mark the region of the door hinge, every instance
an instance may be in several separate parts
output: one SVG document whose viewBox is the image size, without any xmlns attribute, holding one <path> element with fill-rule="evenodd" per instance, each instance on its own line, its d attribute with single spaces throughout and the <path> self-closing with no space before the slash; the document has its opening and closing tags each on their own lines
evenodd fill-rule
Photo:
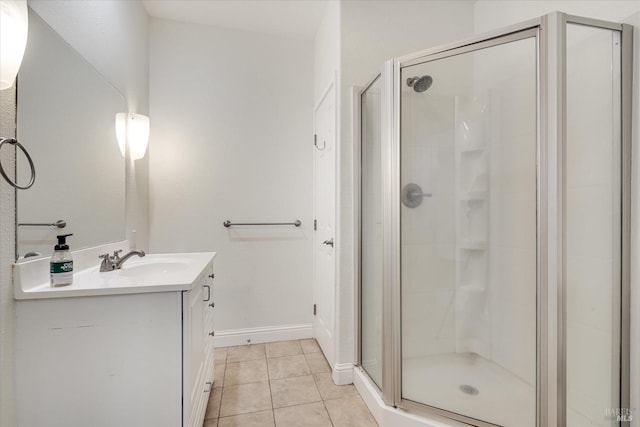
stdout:
<svg viewBox="0 0 640 427">
<path fill-rule="evenodd" d="M 313 315 L 315 316 L 317 311 L 317 307 L 315 303 L 313 306 Z"/>
<path fill-rule="evenodd" d="M 315 232 L 317 229 L 317 219 L 314 219 L 313 224 L 313 228 Z"/>
</svg>

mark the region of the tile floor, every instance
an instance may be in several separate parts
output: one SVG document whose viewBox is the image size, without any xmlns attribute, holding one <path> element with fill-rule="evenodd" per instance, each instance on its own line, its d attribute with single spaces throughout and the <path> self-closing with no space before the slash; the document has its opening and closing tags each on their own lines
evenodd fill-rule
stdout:
<svg viewBox="0 0 640 427">
<path fill-rule="evenodd" d="M 316 341 L 312 339 L 299 340 L 215 349 L 215 361 L 214 388 L 210 396 L 203 427 L 370 427 L 375 427 L 377 424 L 353 385 L 337 386 L 332 383 L 330 368 Z"/>
</svg>

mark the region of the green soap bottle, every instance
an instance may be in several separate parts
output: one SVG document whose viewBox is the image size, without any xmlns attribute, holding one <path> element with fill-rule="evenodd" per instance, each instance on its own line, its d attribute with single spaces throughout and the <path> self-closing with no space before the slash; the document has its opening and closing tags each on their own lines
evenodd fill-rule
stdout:
<svg viewBox="0 0 640 427">
<path fill-rule="evenodd" d="M 50 281 L 51 287 L 58 287 L 70 285 L 73 283 L 73 260 L 70 252 L 69 247 L 66 243 L 66 238 L 73 234 L 57 235 L 58 243 L 54 248 L 54 252 L 51 259 L 50 266 Z"/>
</svg>

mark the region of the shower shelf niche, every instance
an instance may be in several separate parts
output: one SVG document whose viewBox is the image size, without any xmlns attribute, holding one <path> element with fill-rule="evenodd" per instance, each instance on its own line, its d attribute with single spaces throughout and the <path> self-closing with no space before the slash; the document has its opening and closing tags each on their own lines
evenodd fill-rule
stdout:
<svg viewBox="0 0 640 427">
<path fill-rule="evenodd" d="M 490 332 L 481 326 L 489 323 L 487 304 L 488 289 L 489 245 L 488 246 L 490 195 L 489 187 L 490 159 L 490 98 L 487 94 L 483 96 L 456 96 L 454 113 L 455 127 L 454 143 L 455 149 L 455 177 L 456 199 L 460 202 L 456 208 L 456 261 L 455 326 L 455 351 L 459 353 L 474 353 L 490 358 Z"/>
</svg>

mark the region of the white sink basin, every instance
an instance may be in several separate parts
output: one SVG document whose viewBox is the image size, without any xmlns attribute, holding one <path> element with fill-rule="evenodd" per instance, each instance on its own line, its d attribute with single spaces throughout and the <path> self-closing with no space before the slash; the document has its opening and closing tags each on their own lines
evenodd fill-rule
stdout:
<svg viewBox="0 0 640 427">
<path fill-rule="evenodd" d="M 16 299 L 47 298 L 132 293 L 161 292 L 181 290 L 188 290 L 216 254 L 210 253 L 151 254 L 141 257 L 135 256 L 125 261 L 121 269 L 107 272 L 99 272 L 100 261 L 95 253 L 86 258 L 79 254 L 74 278 L 73 285 L 56 288 L 50 287 L 48 279 L 49 260 L 45 259 L 25 263 L 15 264 L 14 285 Z M 88 264 L 89 268 L 81 269 L 77 268 Z M 74 265 L 77 259 L 74 254 Z"/>
<path fill-rule="evenodd" d="M 115 270 L 111 273 L 115 273 L 122 277 L 143 277 L 173 274 L 184 272 L 189 268 L 189 264 L 188 260 L 174 259 L 164 257 L 162 258 L 151 258 L 154 256 L 145 256 L 145 257 L 133 260 L 127 260 L 120 270 Z"/>
</svg>

